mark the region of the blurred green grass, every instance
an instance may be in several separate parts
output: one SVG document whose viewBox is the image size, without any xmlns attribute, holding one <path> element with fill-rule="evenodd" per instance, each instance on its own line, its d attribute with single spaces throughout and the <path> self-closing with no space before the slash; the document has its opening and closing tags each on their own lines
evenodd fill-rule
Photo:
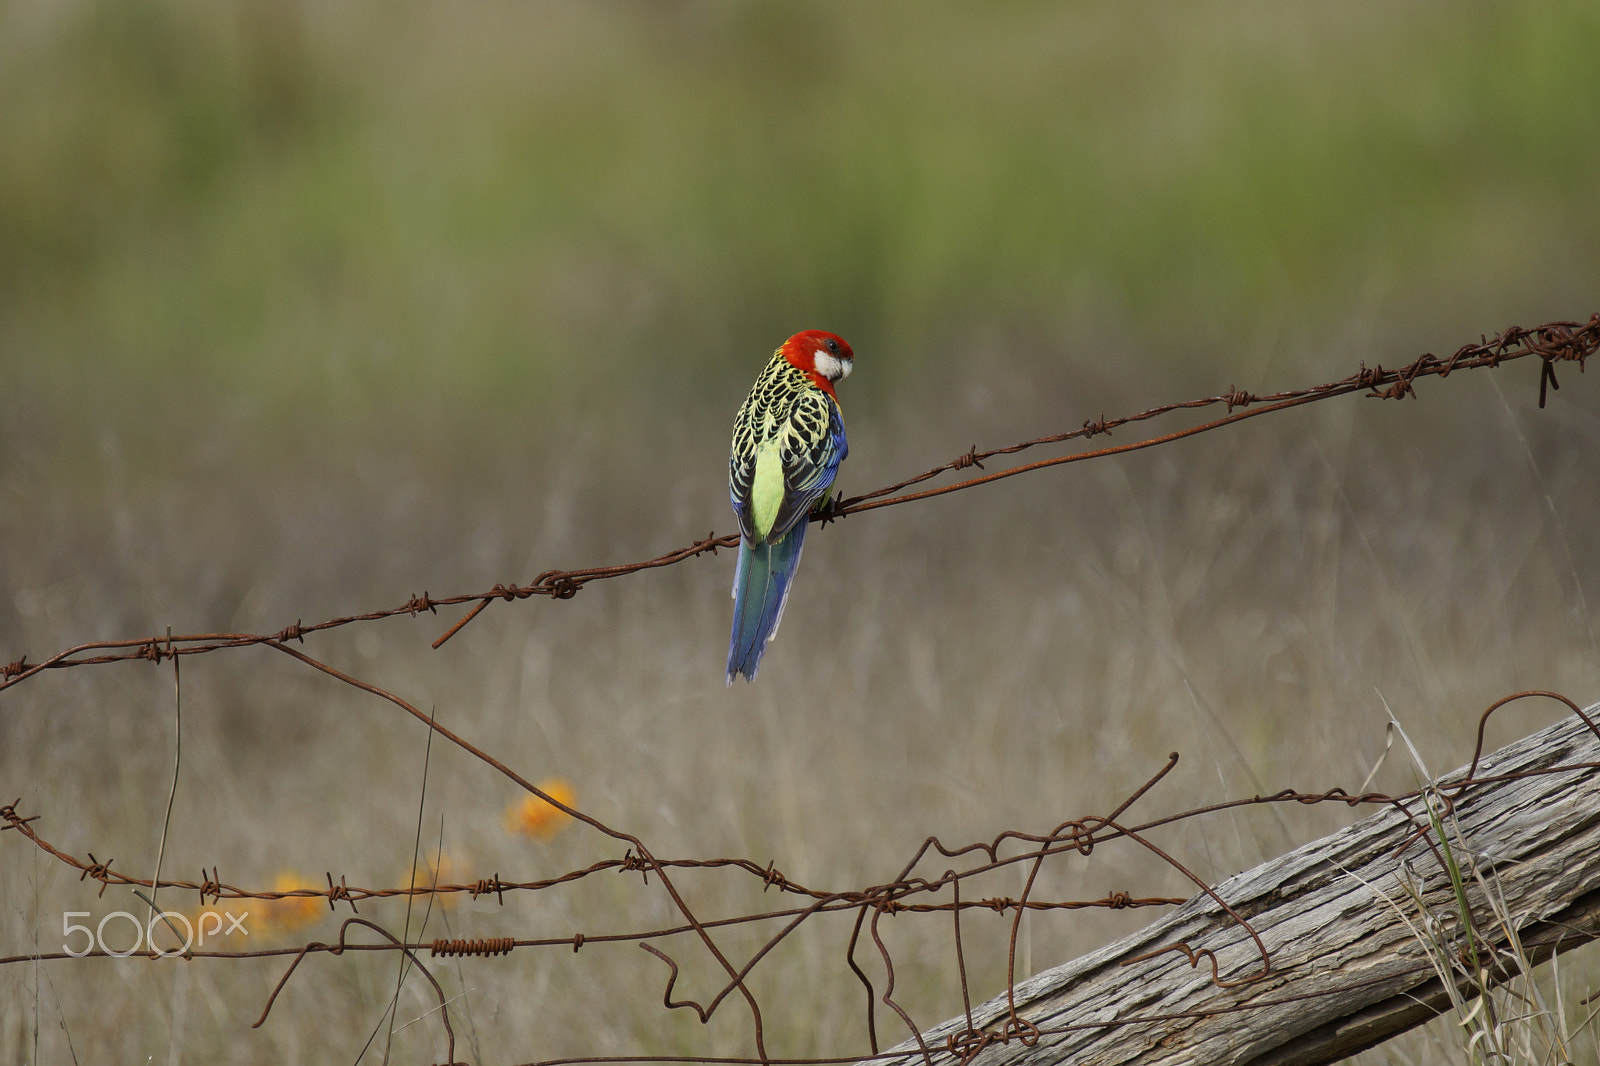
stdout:
<svg viewBox="0 0 1600 1066">
<path fill-rule="evenodd" d="M 298 5 L 7 1 L 0 10 L 0 546 L 0 626 L 7 657 L 174 628 L 259 631 L 568 567 L 642 558 L 730 526 L 722 482 L 728 422 L 765 354 L 795 328 L 836 328 L 861 357 L 844 395 L 853 446 L 844 489 L 870 489 L 952 456 L 1204 391 L 1306 384 L 1452 347 L 1504 326 L 1588 315 L 1600 290 L 1599 10 L 1581 3 L 733 4 Z M 571 776 L 584 809 L 638 833 L 662 854 L 768 857 L 797 879 L 855 887 L 887 878 L 929 831 L 957 841 L 1108 809 L 1176 749 L 1186 757 L 1162 810 L 1275 788 L 1357 785 L 1382 749 L 1382 694 L 1441 767 L 1466 761 L 1477 709 L 1519 686 L 1595 697 L 1595 394 L 1568 369 L 1548 411 L 1534 413 L 1531 366 L 1428 384 L 1418 402 L 1347 401 L 1154 452 L 853 519 L 820 532 L 759 685 L 722 689 L 729 560 L 709 559 L 591 589 L 569 603 L 498 605 L 435 655 L 442 616 L 323 638 L 327 658 L 439 712 L 531 776 Z M 286 864 L 394 882 L 413 838 L 422 738 L 370 701 L 258 655 L 185 662 L 187 759 L 169 861 L 264 885 Z M 83 1049 L 277 1062 L 344 1054 L 382 1007 L 393 970 L 350 960 L 292 987 L 280 1021 L 247 1031 L 277 969 L 150 972 L 142 962 L 0 973 L 1 1002 L 34 1006 Z M 0 769 L 66 848 L 151 863 L 170 772 L 168 675 L 130 666 L 52 674 L 0 698 Z M 659 972 L 588 948 L 559 966 L 523 952 L 493 974 L 457 968 L 476 1038 L 495 1052 L 749 1051 L 737 1018 L 706 1031 L 659 1010 Z M 540 852 L 506 843 L 499 784 L 437 747 L 426 822 L 487 872 L 552 875 L 611 853 L 577 833 Z M 762 977 L 764 998 L 806 1004 L 774 1024 L 794 1054 L 860 1046 L 858 993 L 838 991 L 841 945 L 819 936 Z M 460 914 L 471 936 L 665 924 L 660 896 L 618 882 L 612 889 Z M 1218 877 L 1344 822 L 1343 809 L 1237 815 L 1179 843 L 1198 869 Z M 112 905 L 0 839 L 4 945 L 50 942 L 64 907 Z M 946 929 L 896 928 L 908 998 L 925 1024 L 954 1012 Z M 1105 852 L 1046 887 L 1063 896 L 1186 891 L 1162 869 Z M 1148 914 L 1032 924 L 1034 966 L 1091 948 Z M 1001 987 L 991 927 L 968 945 L 980 995 Z M 0 1009 L 0 1047 L 28 1048 L 29 1011 Z M 711 909 L 767 903 L 709 883 L 697 898 Z M 1441 1061 L 1421 1038 L 1371 1061 Z M 1377 787 L 1410 787 L 1394 766 Z"/>
<path fill-rule="evenodd" d="M 538 4 L 447 8 L 158 1 L 150 3 L 8 4 L 0 76 L 0 351 L 30 398 L 63 422 L 52 451 L 69 452 L 86 424 L 128 435 L 137 453 L 169 449 L 217 406 L 243 408 L 251 432 L 282 443 L 301 430 L 392 419 L 399 404 L 495 405 L 497 413 L 562 411 L 602 393 L 609 404 L 732 402 L 751 365 L 793 329 L 822 324 L 851 336 L 874 370 L 859 387 L 891 395 L 908 376 L 954 373 L 972 336 L 1020 330 L 1041 342 L 1010 365 L 1094 359 L 1079 341 L 1110 335 L 1211 382 L 1260 361 L 1264 331 L 1278 350 L 1311 346 L 1356 316 L 1409 323 L 1409 339 L 1560 317 L 1593 293 L 1600 152 L 1589 133 L 1600 123 L 1600 15 L 1591 3 L 1274 5 L 1269 3 L 1001 4 L 976 12 L 956 4 Z"/>
</svg>

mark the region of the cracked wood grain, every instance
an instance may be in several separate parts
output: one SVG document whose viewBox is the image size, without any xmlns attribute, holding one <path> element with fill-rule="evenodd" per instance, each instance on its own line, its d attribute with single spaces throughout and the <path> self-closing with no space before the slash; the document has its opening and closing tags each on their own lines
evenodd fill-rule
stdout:
<svg viewBox="0 0 1600 1066">
<path fill-rule="evenodd" d="M 1448 994 L 1395 904 L 1408 908 L 1402 878 L 1418 886 L 1431 909 L 1446 915 L 1456 910 L 1449 877 L 1423 840 L 1399 849 L 1427 819 L 1420 800 L 1412 800 L 1412 818 L 1392 807 L 1216 885 L 1216 892 L 1253 925 L 1271 956 L 1266 978 L 1231 988 L 1218 987 L 1204 959 L 1195 968 L 1177 951 L 1128 962 L 1180 942 L 1215 953 L 1222 980 L 1236 981 L 1261 971 L 1261 958 L 1250 938 L 1208 895 L 1199 894 L 1161 920 L 1102 949 L 1019 982 L 1015 993 L 1019 1016 L 1044 1032 L 1032 1047 L 1013 1037 L 980 1051 L 975 1066 L 1226 1064 L 1237 1066 L 1300 1066 L 1337 1061 L 1426 1021 L 1449 1006 Z M 1474 783 L 1454 802 L 1459 835 L 1451 834 L 1459 863 L 1471 860 L 1501 895 L 1534 964 L 1600 936 L 1600 768 L 1600 741 L 1577 716 L 1570 717 L 1482 758 Z M 1479 932 L 1500 946 L 1505 942 L 1476 883 L 1469 877 L 1468 896 Z M 922 1036 L 940 1064 L 953 1061 L 946 1039 L 967 1027 L 958 1017 Z M 973 1010 L 975 1026 L 998 1034 L 1007 1019 L 1004 994 Z M 872 1061 L 911 1064 L 923 1061 L 913 1040 Z M 1465 767 L 1439 780 L 1444 789 L 1465 779 Z M 1507 779 L 1507 775 L 1558 767 L 1556 771 Z"/>
</svg>

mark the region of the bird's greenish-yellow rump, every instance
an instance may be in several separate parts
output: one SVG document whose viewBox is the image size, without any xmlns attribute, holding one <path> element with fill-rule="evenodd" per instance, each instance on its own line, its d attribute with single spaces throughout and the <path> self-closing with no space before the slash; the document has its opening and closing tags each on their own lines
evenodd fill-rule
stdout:
<svg viewBox="0 0 1600 1066">
<path fill-rule="evenodd" d="M 838 468 L 848 452 L 842 414 L 834 388 L 853 368 L 853 351 L 843 339 L 823 330 L 796 333 L 775 351 L 736 416 L 729 462 L 729 494 L 742 533 L 733 591 L 735 607 L 726 678 L 730 685 L 737 674 L 753 681 L 766 646 L 776 632 L 799 560 L 810 511 L 826 501 Z"/>
</svg>

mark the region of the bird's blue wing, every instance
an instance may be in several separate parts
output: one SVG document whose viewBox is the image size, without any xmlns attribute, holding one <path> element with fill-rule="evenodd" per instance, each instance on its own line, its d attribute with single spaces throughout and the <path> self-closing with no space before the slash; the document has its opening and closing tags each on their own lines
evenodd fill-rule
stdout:
<svg viewBox="0 0 1600 1066">
<path fill-rule="evenodd" d="M 841 413 L 836 401 L 818 390 L 809 394 L 798 403 L 790 417 L 793 431 L 788 435 L 781 455 L 784 472 L 785 496 L 777 514 L 769 540 L 773 540 L 805 520 L 808 513 L 833 485 L 839 465 L 848 455 L 848 445 Z"/>
</svg>

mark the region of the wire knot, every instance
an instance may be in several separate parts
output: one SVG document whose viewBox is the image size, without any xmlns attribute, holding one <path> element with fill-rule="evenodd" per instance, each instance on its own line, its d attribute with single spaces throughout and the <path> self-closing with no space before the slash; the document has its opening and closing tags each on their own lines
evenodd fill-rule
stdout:
<svg viewBox="0 0 1600 1066">
<path fill-rule="evenodd" d="M 1230 386 L 1228 391 L 1222 396 L 1230 413 L 1237 407 L 1247 406 L 1258 401 L 1258 397 L 1246 391 Z"/>
<path fill-rule="evenodd" d="M 971 1062 L 980 1053 L 991 1044 L 999 1040 L 997 1034 L 984 1030 L 970 1028 L 952 1033 L 947 1037 L 945 1044 L 946 1049 L 963 1066 Z"/>
<path fill-rule="evenodd" d="M 1034 1023 L 1013 1015 L 1002 1026 L 1000 1039 L 1002 1043 L 1007 1043 L 1014 1035 L 1024 1047 L 1032 1047 L 1036 1046 L 1041 1036 L 1040 1030 Z"/>
<path fill-rule="evenodd" d="M 1013 1015 L 1007 1019 L 998 1032 L 970 1028 L 950 1035 L 946 1041 L 946 1049 L 957 1058 L 961 1066 L 965 1066 L 987 1047 L 995 1043 L 1008 1044 L 1014 1037 L 1025 1047 L 1036 1047 L 1041 1035 L 1037 1025 Z"/>
<path fill-rule="evenodd" d="M 12 803 L 0 807 L 0 819 L 4 819 L 8 824 L 0 827 L 0 831 L 24 827 L 30 822 L 38 819 L 39 815 L 24 817 L 17 814 L 15 807 L 21 800 L 20 796 Z"/>
<path fill-rule="evenodd" d="M 957 471 L 975 466 L 984 470 L 983 464 L 977 453 L 976 445 L 972 445 L 967 452 L 957 457 L 950 465 L 950 469 Z"/>
<path fill-rule="evenodd" d="M 6 665 L 0 673 L 0 680 L 8 680 L 21 674 L 27 668 L 26 655 L 16 661 Z"/>
<path fill-rule="evenodd" d="M 499 879 L 497 871 L 491 878 L 478 880 L 470 886 L 469 891 L 475 900 L 481 896 L 492 893 L 496 895 L 499 902 L 503 907 L 503 892 L 506 885 Z"/>
<path fill-rule="evenodd" d="M 340 882 L 336 884 L 332 881 L 331 872 L 324 871 L 328 881 L 327 896 L 331 911 L 335 909 L 336 901 L 343 901 L 349 903 L 354 913 L 359 913 L 353 897 L 347 887 L 344 875 L 341 875 Z"/>
<path fill-rule="evenodd" d="M 84 867 L 79 882 L 91 877 L 101 883 L 101 888 L 96 898 L 102 897 L 111 874 L 111 865 L 115 859 L 109 859 L 102 863 L 95 858 L 92 853 L 87 853 L 91 863 Z"/>
<path fill-rule="evenodd" d="M 291 640 L 298 640 L 304 644 L 302 629 L 302 620 L 298 619 L 295 623 L 285 627 L 272 638 L 279 643 L 285 643 Z"/>
<path fill-rule="evenodd" d="M 582 588 L 582 582 L 575 579 L 567 572 L 556 570 L 549 570 L 540 574 L 535 580 L 533 584 L 523 591 L 523 595 L 531 594 L 534 590 L 543 591 L 555 599 L 571 599 Z"/>
<path fill-rule="evenodd" d="M 618 872 L 640 872 L 647 884 L 650 865 L 630 847 L 625 853 Z"/>
<path fill-rule="evenodd" d="M 1083 857 L 1092 854 L 1095 846 L 1094 831 L 1098 826 L 1092 828 L 1079 819 L 1064 824 L 1055 830 L 1050 838 L 1052 843 L 1059 842 L 1069 844 Z"/>
</svg>

